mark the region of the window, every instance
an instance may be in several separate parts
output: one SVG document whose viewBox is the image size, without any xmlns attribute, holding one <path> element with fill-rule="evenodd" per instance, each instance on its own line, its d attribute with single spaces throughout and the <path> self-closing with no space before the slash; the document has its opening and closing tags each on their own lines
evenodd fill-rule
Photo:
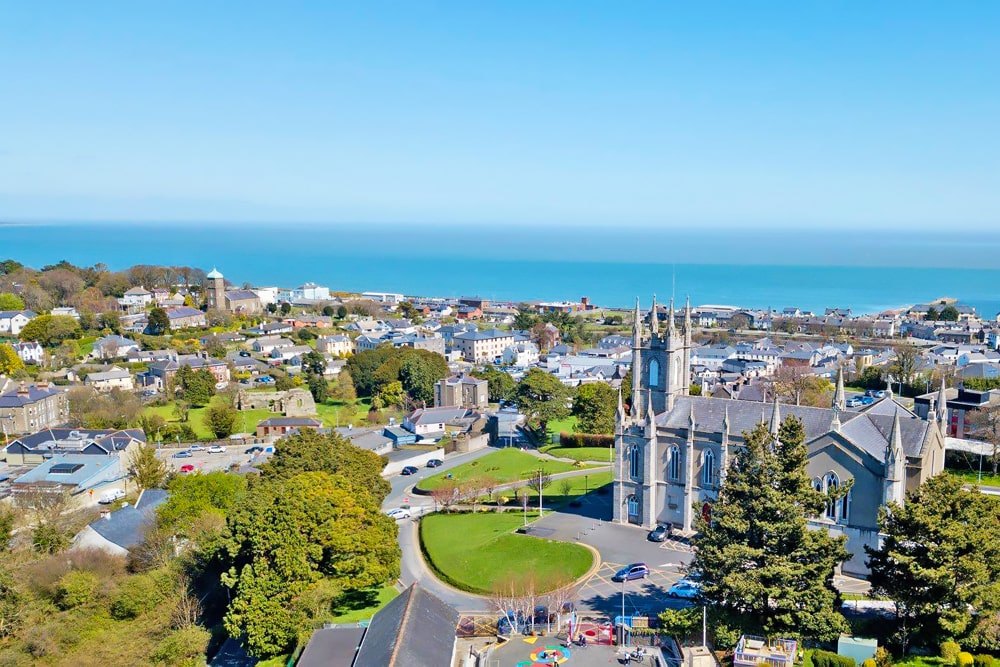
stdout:
<svg viewBox="0 0 1000 667">
<path fill-rule="evenodd" d="M 813 487 L 816 492 L 823 493 L 823 483 L 820 477 L 816 477 L 813 481 Z"/>
<path fill-rule="evenodd" d="M 713 450 L 705 450 L 703 454 L 703 480 L 703 485 L 711 487 L 715 485 L 715 479 L 716 475 L 715 470 L 715 456 Z"/>
<path fill-rule="evenodd" d="M 826 494 L 829 496 L 834 495 L 837 491 L 839 487 L 839 480 L 836 474 L 832 472 L 827 474 L 825 482 L 826 488 Z M 827 517 L 833 520 L 837 519 L 838 500 L 831 500 L 827 502 Z"/>
<path fill-rule="evenodd" d="M 852 489 L 850 489 L 841 501 L 841 514 L 840 518 L 841 522 L 845 523 L 849 522 L 852 502 Z"/>
<path fill-rule="evenodd" d="M 669 463 L 671 480 L 680 480 L 680 468 L 681 466 L 679 446 L 675 445 L 670 448 L 670 459 Z"/>
<path fill-rule="evenodd" d="M 641 480 L 641 457 L 640 446 L 633 444 L 630 448 L 629 453 L 630 477 L 634 480 Z"/>
<path fill-rule="evenodd" d="M 634 495 L 630 495 L 627 500 L 628 514 L 631 517 L 639 517 L 639 503 L 638 498 Z"/>
<path fill-rule="evenodd" d="M 648 365 L 648 385 L 653 388 L 659 384 L 659 361 L 653 358 Z"/>
</svg>

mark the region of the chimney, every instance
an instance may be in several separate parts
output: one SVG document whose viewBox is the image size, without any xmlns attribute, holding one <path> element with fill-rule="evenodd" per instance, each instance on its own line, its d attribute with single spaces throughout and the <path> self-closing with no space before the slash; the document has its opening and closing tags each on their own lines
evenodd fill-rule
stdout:
<svg viewBox="0 0 1000 667">
<path fill-rule="evenodd" d="M 18 396 L 29 396 L 29 390 L 26 385 L 24 381 L 21 381 L 18 388 L 17 393 Z"/>
<path fill-rule="evenodd" d="M 104 519 L 105 520 L 110 520 L 111 515 L 111 511 L 109 510 L 101 510 L 100 513 L 100 518 Z"/>
</svg>

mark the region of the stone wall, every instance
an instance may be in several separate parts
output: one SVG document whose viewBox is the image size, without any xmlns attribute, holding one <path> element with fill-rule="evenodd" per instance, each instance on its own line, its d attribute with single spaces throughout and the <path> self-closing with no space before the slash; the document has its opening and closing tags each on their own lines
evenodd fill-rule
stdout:
<svg viewBox="0 0 1000 667">
<path fill-rule="evenodd" d="M 297 388 L 285 391 L 269 392 L 251 392 L 244 390 L 240 390 L 237 400 L 237 410 L 265 410 L 288 417 L 298 417 L 315 416 L 317 412 L 315 403 L 311 394 L 308 390 Z"/>
</svg>

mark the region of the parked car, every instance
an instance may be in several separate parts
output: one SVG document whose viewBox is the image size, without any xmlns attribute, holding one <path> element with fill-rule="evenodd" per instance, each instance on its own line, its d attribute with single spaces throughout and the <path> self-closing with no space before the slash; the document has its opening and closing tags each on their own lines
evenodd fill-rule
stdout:
<svg viewBox="0 0 1000 667">
<path fill-rule="evenodd" d="M 249 352 L 245 350 L 240 350 L 239 352 L 239 356 L 242 357 L 251 357 L 250 352 Z"/>
<path fill-rule="evenodd" d="M 226 451 L 225 446 L 217 445 L 212 445 L 206 450 L 208 454 L 225 453 Z"/>
<path fill-rule="evenodd" d="M 410 518 L 411 515 L 410 510 L 403 508 L 395 508 L 387 511 L 386 514 L 390 517 L 397 520 L 401 519 Z"/>
<path fill-rule="evenodd" d="M 193 456 L 193 453 L 189 450 L 183 450 L 173 454 L 171 458 L 188 458 Z"/>
<path fill-rule="evenodd" d="M 865 405 L 869 405 L 873 404 L 875 399 L 873 397 L 869 396 L 865 396 L 860 399 L 862 404 Z"/>
<path fill-rule="evenodd" d="M 196 451 L 204 451 L 205 447 L 202 445 L 197 444 L 193 444 L 189 447 L 189 451 L 193 452 Z"/>
<path fill-rule="evenodd" d="M 433 468 L 440 467 L 443 463 L 443 461 L 437 458 L 428 460 L 426 464 L 428 468 Z"/>
<path fill-rule="evenodd" d="M 649 575 L 650 571 L 648 567 L 645 563 L 634 563 L 625 566 L 614 574 L 611 581 L 619 582 L 637 579 L 644 579 Z"/>
<path fill-rule="evenodd" d="M 700 593 L 701 587 L 698 582 L 687 579 L 681 579 L 668 590 L 668 596 L 672 598 L 678 598 L 691 600 L 697 598 Z"/>
<path fill-rule="evenodd" d="M 103 492 L 99 499 L 99 504 L 110 504 L 118 500 L 126 497 L 125 491 L 121 489 L 114 489 Z"/>
<path fill-rule="evenodd" d="M 401 475 L 410 475 L 414 474 L 418 472 L 417 468 L 413 466 L 405 466 L 401 471 Z"/>
<path fill-rule="evenodd" d="M 274 382 L 273 378 L 269 376 L 264 376 L 257 378 L 257 382 L 260 384 L 269 384 Z"/>
<path fill-rule="evenodd" d="M 185 464 L 180 467 L 180 472 L 183 473 L 189 473 L 194 471 L 194 465 L 190 464 Z"/>
<path fill-rule="evenodd" d="M 885 397 L 886 395 L 886 391 L 884 390 L 877 390 L 872 395 L 876 398 L 880 399 Z"/>
<path fill-rule="evenodd" d="M 655 542 L 664 542 L 669 536 L 671 532 L 671 524 L 658 524 L 648 535 L 648 540 Z"/>
<path fill-rule="evenodd" d="M 846 407 L 859 407 L 863 404 L 861 398 L 856 396 L 850 398 L 846 400 Z"/>
<path fill-rule="evenodd" d="M 511 610 L 499 618 L 497 624 L 497 635 L 508 636 L 515 633 L 523 633 L 527 623 L 523 612 Z"/>
<path fill-rule="evenodd" d="M 251 446 L 244 451 L 245 454 L 252 454 L 250 455 L 261 453 L 263 450 L 263 448 L 259 446 Z"/>
</svg>

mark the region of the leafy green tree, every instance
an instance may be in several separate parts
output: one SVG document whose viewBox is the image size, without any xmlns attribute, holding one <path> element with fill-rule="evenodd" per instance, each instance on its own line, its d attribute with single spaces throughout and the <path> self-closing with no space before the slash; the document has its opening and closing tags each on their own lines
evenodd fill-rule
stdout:
<svg viewBox="0 0 1000 667">
<path fill-rule="evenodd" d="M 807 518 L 822 512 L 827 497 L 813 489 L 805 470 L 807 454 L 801 421 L 788 417 L 781 426 L 776 443 L 765 423 L 744 434 L 744 446 L 737 451 L 734 464 L 728 470 L 717 501 L 712 505 L 710 523 L 697 511 L 696 555 L 689 569 L 704 581 L 701 594 L 713 607 L 723 626 L 736 626 L 744 632 L 776 636 L 808 637 L 827 642 L 847 630 L 847 623 L 837 610 L 838 594 L 832 583 L 835 566 L 849 557 L 844 538 L 831 538 L 826 531 L 807 529 Z"/>
<path fill-rule="evenodd" d="M 574 400 L 572 412 L 578 417 L 579 431 L 586 433 L 598 433 L 609 434 L 613 433 L 615 424 L 615 414 L 617 406 L 617 392 L 608 384 L 601 382 L 596 382 L 581 385 L 577 390 Z"/>
<path fill-rule="evenodd" d="M 495 403 L 511 398 L 515 390 L 517 383 L 509 373 L 500 370 L 489 363 L 480 370 L 476 370 L 470 373 L 473 377 L 487 380 L 488 384 L 488 401 Z"/>
<path fill-rule="evenodd" d="M 530 422 L 538 425 L 544 431 L 548 421 L 566 418 L 570 413 L 569 403 L 571 392 L 556 376 L 536 368 L 531 368 L 517 386 L 515 392 L 515 396 L 520 412 L 526 416 Z"/>
<path fill-rule="evenodd" d="M 336 317 L 342 320 L 347 317 L 348 313 L 348 309 L 343 305 L 337 306 Z"/>
<path fill-rule="evenodd" d="M 523 331 L 528 331 L 541 320 L 535 310 L 530 304 L 523 303 L 517 305 L 517 312 L 512 328 Z"/>
<path fill-rule="evenodd" d="M 155 448 L 146 444 L 142 444 L 130 455 L 129 466 L 129 472 L 140 489 L 158 488 L 162 486 L 167 476 L 167 467 L 165 462 L 156 456 Z"/>
<path fill-rule="evenodd" d="M 381 512 L 378 502 L 351 478 L 319 472 L 308 472 L 258 485 L 245 503 L 231 515 L 229 524 L 232 537 L 229 549 L 234 564 L 222 581 L 233 589 L 233 597 L 223 623 L 231 636 L 244 638 L 249 652 L 260 658 L 286 653 L 294 644 L 299 632 L 305 630 L 308 620 L 294 601 L 325 579 L 349 592 L 389 582 L 399 575 L 400 550 L 396 538 L 396 523 Z"/>
<path fill-rule="evenodd" d="M 432 404 L 434 399 L 434 383 L 448 375 L 448 369 L 447 364 L 441 355 L 424 350 L 415 350 L 411 353 L 405 354 L 399 372 L 399 377 L 404 390 L 415 403 Z"/>
<path fill-rule="evenodd" d="M 702 610 L 698 607 L 689 607 L 682 609 L 666 609 L 659 614 L 660 628 L 661 632 L 682 641 L 702 626 Z"/>
<path fill-rule="evenodd" d="M 965 646 L 981 644 L 991 633 L 990 627 L 1000 609 L 1000 500 L 977 490 L 964 490 L 962 479 L 949 475 L 938 475 L 931 478 L 908 496 L 904 505 L 889 504 L 879 515 L 880 530 L 886 536 L 878 550 L 866 548 L 873 592 L 891 599 L 896 605 L 901 643 L 905 646 L 912 636 L 933 647 L 946 638 L 962 639 Z"/>
<path fill-rule="evenodd" d="M 8 509 L 0 511 L 0 551 L 5 551 L 8 547 L 13 533 L 15 522 L 15 513 Z"/>
<path fill-rule="evenodd" d="M 324 403 L 329 397 L 329 387 L 325 378 L 319 374 L 307 374 L 307 385 L 313 398 L 316 403 Z"/>
<path fill-rule="evenodd" d="M 959 312 L 953 305 L 949 305 L 940 310 L 939 319 L 943 321 L 957 322 L 959 318 Z"/>
<path fill-rule="evenodd" d="M 149 313 L 147 322 L 146 333 L 153 335 L 162 335 L 169 334 L 171 329 L 169 316 L 163 308 L 158 307 L 154 307 Z"/>
<path fill-rule="evenodd" d="M 395 354 L 391 346 L 385 345 L 371 350 L 366 350 L 356 354 L 346 361 L 346 369 L 351 375 L 357 393 L 361 396 L 372 396 L 377 389 L 375 374 L 378 369 Z"/>
<path fill-rule="evenodd" d="M 390 407 L 395 407 L 402 408 L 405 404 L 406 400 L 406 396 L 401 382 L 396 381 L 383 386 L 372 399 L 372 406 L 377 408 Z"/>
<path fill-rule="evenodd" d="M 83 334 L 78 323 L 73 317 L 60 315 L 40 315 L 26 324 L 19 334 L 21 341 L 37 341 L 45 347 L 55 347 L 64 341 L 77 338 Z"/>
<path fill-rule="evenodd" d="M 382 458 L 370 451 L 358 448 L 349 441 L 335 433 L 319 434 L 309 429 L 304 429 L 300 433 L 288 436 L 282 440 L 281 445 L 262 469 L 268 478 L 283 479 L 307 472 L 323 472 L 333 475 L 341 475 L 353 480 L 366 489 L 381 503 L 390 491 L 390 484 L 380 475 L 386 463 Z"/>
<path fill-rule="evenodd" d="M 49 555 L 58 553 L 66 549 L 70 543 L 69 539 L 64 530 L 54 522 L 46 521 L 36 526 L 32 532 L 32 545 L 36 552 L 43 554 Z"/>
<path fill-rule="evenodd" d="M 228 404 L 213 403 L 207 407 L 203 416 L 203 420 L 206 427 L 214 434 L 216 438 L 224 438 L 236 432 L 239 419 L 239 415 L 236 409 Z"/>
<path fill-rule="evenodd" d="M 350 372 L 343 368 L 336 378 L 334 388 L 331 396 L 336 400 L 347 402 L 354 401 L 357 397 L 356 391 L 354 385 Z"/>
<path fill-rule="evenodd" d="M 17 295 L 12 293 L 0 293 L 0 311 L 17 311 L 25 309 L 24 301 Z"/>
<path fill-rule="evenodd" d="M 216 380 L 214 375 L 206 369 L 194 370 L 184 364 L 175 375 L 175 382 L 182 390 L 184 400 L 192 407 L 198 408 L 208 405 L 215 393 Z"/>
<path fill-rule="evenodd" d="M 929 321 L 939 321 L 941 318 L 941 314 L 939 310 L 932 306 L 927 309 L 924 320 Z"/>
<path fill-rule="evenodd" d="M 302 364 L 303 372 L 322 376 L 326 368 L 326 360 L 322 354 L 315 349 L 302 356 Z"/>
<path fill-rule="evenodd" d="M 279 309 L 282 316 L 286 316 L 290 314 L 292 307 L 288 302 L 282 302 Z"/>
<path fill-rule="evenodd" d="M 176 476 L 170 480 L 167 487 L 170 493 L 166 502 L 157 509 L 157 519 L 161 527 L 183 537 L 194 539 L 202 526 L 223 522 L 233 508 L 244 501 L 247 491 L 247 477 L 216 471 L 192 476 Z"/>
<path fill-rule="evenodd" d="M 7 567 L 1 567 L 0 572 L 0 638 L 6 639 L 16 634 L 21 627 L 25 616 L 25 607 L 26 603 L 25 596 L 21 591 L 13 574 Z"/>
<path fill-rule="evenodd" d="M 0 343 L 0 375 L 11 375 L 26 368 L 23 362 L 10 344 Z"/>
</svg>

